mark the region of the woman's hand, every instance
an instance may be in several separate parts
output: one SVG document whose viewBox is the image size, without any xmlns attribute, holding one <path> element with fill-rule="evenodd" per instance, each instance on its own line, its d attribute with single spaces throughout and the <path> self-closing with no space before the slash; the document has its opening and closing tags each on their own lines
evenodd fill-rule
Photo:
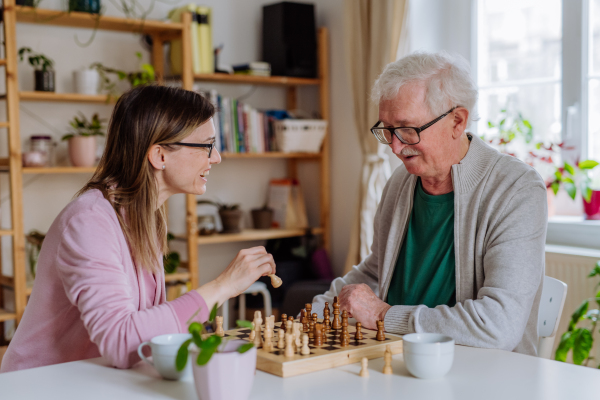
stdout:
<svg viewBox="0 0 600 400">
<path fill-rule="evenodd" d="M 217 302 L 220 306 L 223 302 L 244 292 L 248 287 L 262 276 L 273 274 L 276 272 L 276 268 L 275 263 L 271 254 L 267 253 L 263 246 L 255 247 L 241 250 L 229 265 L 215 280 L 204 285 L 197 289 L 198 293 L 202 295 L 207 305 L 211 306 Z"/>
</svg>

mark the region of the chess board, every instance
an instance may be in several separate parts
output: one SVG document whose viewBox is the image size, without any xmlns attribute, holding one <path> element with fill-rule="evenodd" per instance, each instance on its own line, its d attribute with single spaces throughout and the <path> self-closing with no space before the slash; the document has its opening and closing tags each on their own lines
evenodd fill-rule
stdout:
<svg viewBox="0 0 600 400">
<path fill-rule="evenodd" d="M 340 346 L 339 331 L 332 330 L 324 335 L 323 346 L 316 347 L 312 344 L 313 340 L 309 340 L 310 355 L 302 355 L 298 352 L 291 358 L 285 357 L 284 350 L 276 348 L 273 352 L 266 352 L 261 348 L 257 350 L 257 369 L 282 377 L 287 377 L 331 368 L 354 363 L 360 362 L 363 357 L 370 359 L 383 357 L 386 345 L 390 345 L 393 354 L 402 353 L 402 338 L 385 332 L 385 341 L 376 341 L 376 331 L 362 328 L 363 340 L 354 340 L 356 328 L 350 325 L 348 329 L 350 336 L 349 345 L 345 347 Z M 236 329 L 225 332 L 225 336 L 231 336 L 238 339 L 249 340 L 250 329 Z M 279 331 L 280 323 L 275 323 L 275 333 Z M 276 333 L 273 342 L 277 348 L 277 337 Z"/>
</svg>

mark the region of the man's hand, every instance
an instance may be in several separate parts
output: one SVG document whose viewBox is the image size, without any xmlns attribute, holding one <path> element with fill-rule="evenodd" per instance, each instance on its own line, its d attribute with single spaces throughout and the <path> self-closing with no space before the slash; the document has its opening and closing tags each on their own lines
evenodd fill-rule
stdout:
<svg viewBox="0 0 600 400">
<path fill-rule="evenodd" d="M 349 314 L 362 324 L 363 327 L 370 329 L 377 329 L 376 324 L 376 320 L 384 320 L 385 315 L 391 306 L 384 302 L 376 296 L 369 286 L 365 284 L 351 284 L 343 287 L 338 297 L 341 311 L 346 310 Z"/>
</svg>

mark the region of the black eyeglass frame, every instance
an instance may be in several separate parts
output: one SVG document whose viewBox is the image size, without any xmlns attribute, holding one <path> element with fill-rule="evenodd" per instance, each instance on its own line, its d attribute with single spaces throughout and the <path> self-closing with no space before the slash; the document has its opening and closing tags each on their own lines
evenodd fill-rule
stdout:
<svg viewBox="0 0 600 400">
<path fill-rule="evenodd" d="M 393 142 L 382 142 L 378 137 L 374 130 L 376 129 L 383 130 L 388 130 L 392 134 L 396 136 L 403 144 L 408 145 L 414 145 L 419 143 L 421 139 L 420 134 L 422 131 L 430 127 L 442 119 L 456 109 L 458 107 L 453 107 L 452 109 L 431 121 L 420 127 L 393 127 L 389 128 L 385 127 L 376 127 L 382 122 L 379 121 L 370 129 L 373 134 L 380 143 L 385 144 L 390 144 Z M 402 139 L 400 135 L 396 133 L 396 129 L 412 129 L 416 131 L 419 141 L 414 143 L 408 143 Z"/>
<path fill-rule="evenodd" d="M 177 142 L 173 143 L 169 143 L 169 145 L 179 145 L 187 147 L 198 148 L 210 148 L 208 155 L 209 160 L 211 158 L 212 152 L 215 147 L 215 143 L 207 144 L 187 143 L 180 142 Z"/>
</svg>

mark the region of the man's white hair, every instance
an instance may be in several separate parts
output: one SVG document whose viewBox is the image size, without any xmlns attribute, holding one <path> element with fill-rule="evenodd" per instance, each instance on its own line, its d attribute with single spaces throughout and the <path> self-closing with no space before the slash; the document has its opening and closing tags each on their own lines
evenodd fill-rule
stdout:
<svg viewBox="0 0 600 400">
<path fill-rule="evenodd" d="M 441 115 L 457 105 L 466 108 L 469 112 L 470 119 L 474 120 L 474 109 L 478 96 L 477 88 L 471 77 L 469 64 L 461 55 L 452 55 L 446 52 L 431 53 L 423 52 L 414 52 L 394 62 L 388 64 L 375 82 L 371 94 L 371 98 L 377 105 L 382 100 L 393 99 L 404 85 L 412 83 L 421 83 L 426 87 L 425 101 L 433 116 Z"/>
</svg>

